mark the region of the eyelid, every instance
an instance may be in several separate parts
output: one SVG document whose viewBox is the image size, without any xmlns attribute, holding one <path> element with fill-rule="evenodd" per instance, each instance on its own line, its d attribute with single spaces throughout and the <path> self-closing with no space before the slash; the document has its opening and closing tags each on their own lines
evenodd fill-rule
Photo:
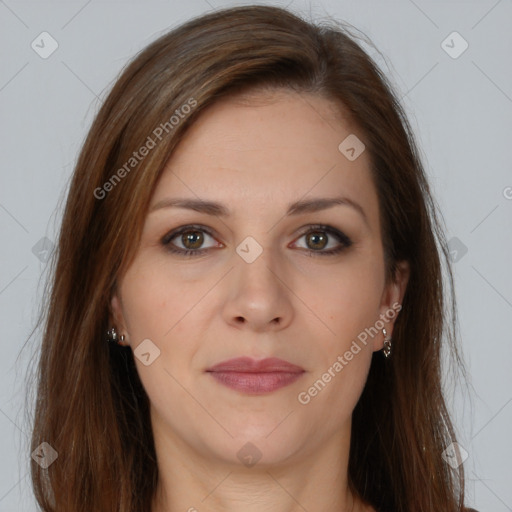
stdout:
<svg viewBox="0 0 512 512">
<path fill-rule="evenodd" d="M 323 231 L 331 235 L 337 239 L 347 247 L 352 246 L 353 242 L 344 232 L 338 229 L 328 225 L 324 224 L 311 224 L 306 226 L 304 230 L 299 234 L 295 240 L 311 232 L 319 231 Z"/>
<path fill-rule="evenodd" d="M 292 242 L 294 243 L 303 236 L 316 231 L 322 231 L 335 238 L 342 246 L 333 249 L 316 251 L 312 249 L 300 248 L 308 253 L 323 256 L 339 254 L 353 245 L 353 241 L 341 230 L 325 224 L 310 224 L 305 226 Z M 161 239 L 161 244 L 165 246 L 168 251 L 184 256 L 193 255 L 201 255 L 209 252 L 212 248 L 189 249 L 177 248 L 172 247 L 171 240 L 188 231 L 202 231 L 212 238 L 216 239 L 217 243 L 224 245 L 217 240 L 217 236 L 211 228 L 198 224 L 187 224 L 170 231 Z"/>
<path fill-rule="evenodd" d="M 186 232 L 192 231 L 201 231 L 205 233 L 212 238 L 219 244 L 224 245 L 217 240 L 217 236 L 214 231 L 207 227 L 202 225 L 196 224 L 187 224 L 170 231 L 161 239 L 161 244 L 168 248 L 168 250 L 172 252 L 185 254 L 186 252 L 193 253 L 201 254 L 207 252 L 212 248 L 198 249 L 184 249 L 179 247 L 177 248 L 171 248 L 171 240 Z"/>
<path fill-rule="evenodd" d="M 213 238 L 217 237 L 216 236 L 213 231 L 209 228 L 205 226 L 198 224 L 188 224 L 179 227 L 168 232 L 162 239 L 162 243 L 168 243 L 172 239 L 184 232 L 197 230 L 198 231 L 203 231 Z"/>
</svg>

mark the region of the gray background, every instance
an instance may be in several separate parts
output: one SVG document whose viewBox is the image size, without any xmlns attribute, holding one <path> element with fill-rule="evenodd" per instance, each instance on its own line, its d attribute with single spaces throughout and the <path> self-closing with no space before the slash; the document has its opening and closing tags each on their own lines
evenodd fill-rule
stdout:
<svg viewBox="0 0 512 512">
<path fill-rule="evenodd" d="M 397 87 L 418 140 L 433 189 L 443 213 L 453 253 L 459 311 L 460 334 L 474 391 L 446 386 L 463 448 L 469 453 L 466 462 L 468 502 L 482 511 L 503 512 L 512 510 L 511 427 L 512 407 L 510 322 L 512 318 L 511 234 L 512 230 L 512 171 L 510 158 L 512 99 L 512 0 L 460 1 L 401 0 L 395 1 L 328 0 L 272 2 L 316 18 L 331 15 L 348 22 L 366 33 L 386 58 L 367 48 Z M 79 148 L 103 95 L 128 59 L 162 33 L 195 15 L 236 3 L 217 0 L 159 1 L 91 1 L 31 2 L 0 0 L 0 41 L 2 65 L 0 72 L 1 143 L 0 200 L 0 305 L 1 327 L 0 391 L 0 511 L 36 511 L 29 484 L 27 442 L 29 433 L 25 405 L 25 377 L 27 365 L 40 340 L 37 334 L 23 348 L 36 319 L 44 283 L 47 251 L 56 238 L 64 194 Z M 45 60 L 30 46 L 34 40 L 43 52 L 40 34 L 45 30 L 58 42 L 57 50 Z M 469 45 L 465 53 L 453 58 L 463 47 L 463 41 L 454 37 L 441 44 L 455 30 Z M 45 50 L 51 48 L 49 38 L 44 41 Z"/>
</svg>

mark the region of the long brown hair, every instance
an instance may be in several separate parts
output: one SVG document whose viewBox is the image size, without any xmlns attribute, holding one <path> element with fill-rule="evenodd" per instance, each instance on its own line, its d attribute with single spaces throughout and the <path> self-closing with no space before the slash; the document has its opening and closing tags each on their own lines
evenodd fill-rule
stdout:
<svg viewBox="0 0 512 512">
<path fill-rule="evenodd" d="M 388 360 L 374 353 L 366 386 L 353 414 L 349 478 L 351 489 L 381 512 L 454 512 L 463 510 L 464 492 L 463 466 L 452 470 L 441 453 L 456 438 L 442 392 L 441 343 L 460 364 L 456 340 L 456 310 L 450 261 L 436 203 L 431 194 L 411 129 L 392 86 L 346 26 L 333 20 L 316 25 L 276 6 L 248 6 L 221 10 L 191 20 L 152 42 L 124 69 L 95 118 L 77 162 L 71 182 L 52 270 L 51 292 L 44 311 L 44 332 L 37 373 L 37 393 L 31 451 L 46 441 L 59 455 L 46 470 L 34 461 L 30 469 L 37 503 L 47 512 L 150 512 L 158 475 L 147 397 L 138 376 L 130 347 L 113 347 L 104 340 L 109 323 L 110 299 L 120 276 L 134 257 L 152 193 L 163 168 L 184 133 L 201 111 L 221 97 L 258 88 L 282 88 L 319 95 L 345 107 L 362 131 L 378 193 L 388 283 L 393 278 L 398 260 L 410 262 L 410 279 L 393 334 L 393 356 Z M 145 145 L 149 150 L 139 159 L 133 154 Z M 443 279 L 443 261 L 447 272 Z"/>
</svg>

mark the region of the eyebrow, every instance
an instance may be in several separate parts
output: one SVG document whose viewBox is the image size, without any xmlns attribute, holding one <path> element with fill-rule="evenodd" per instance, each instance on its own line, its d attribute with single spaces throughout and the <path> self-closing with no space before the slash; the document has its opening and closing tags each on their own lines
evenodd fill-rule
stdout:
<svg viewBox="0 0 512 512">
<path fill-rule="evenodd" d="M 357 211 L 363 218 L 366 224 L 369 226 L 369 222 L 366 214 L 363 208 L 356 202 L 346 197 L 333 197 L 331 198 L 315 198 L 297 201 L 290 204 L 287 211 L 286 215 L 291 216 L 320 211 L 337 206 L 348 206 Z M 221 203 L 206 200 L 189 198 L 167 198 L 158 202 L 150 208 L 150 213 L 160 209 L 175 207 L 193 210 L 204 214 L 222 217 L 230 217 L 231 213 L 229 209 Z"/>
</svg>

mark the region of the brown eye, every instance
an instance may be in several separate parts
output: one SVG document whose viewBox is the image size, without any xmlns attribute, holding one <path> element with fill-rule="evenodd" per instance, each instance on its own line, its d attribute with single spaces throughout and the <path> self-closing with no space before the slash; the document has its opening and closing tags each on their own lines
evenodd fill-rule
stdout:
<svg viewBox="0 0 512 512">
<path fill-rule="evenodd" d="M 192 231 L 187 231 L 181 234 L 181 239 L 182 243 L 186 249 L 199 249 L 204 241 L 204 236 L 201 231 L 191 230 Z"/>
<path fill-rule="evenodd" d="M 167 250 L 178 255 L 189 256 L 199 256 L 209 252 L 213 248 L 223 246 L 219 241 L 215 247 L 214 245 L 203 247 L 208 238 L 216 241 L 212 233 L 206 228 L 202 226 L 188 225 L 177 229 L 171 232 L 162 238 L 161 243 Z M 298 239 L 305 238 L 306 247 L 301 247 L 311 255 L 325 256 L 334 255 L 340 253 L 352 245 L 351 239 L 340 231 L 330 226 L 319 225 L 309 226 L 309 230 L 302 234 Z"/>
<path fill-rule="evenodd" d="M 309 247 L 315 250 L 321 250 L 327 245 L 328 241 L 328 237 L 321 232 L 311 232 L 306 235 L 306 239 Z"/>
<path fill-rule="evenodd" d="M 212 234 L 205 227 L 188 225 L 173 231 L 162 238 L 161 243 L 169 251 L 180 255 L 189 256 L 201 255 L 207 252 L 216 246 L 210 242 L 210 246 L 202 247 L 208 240 L 209 237 L 214 243 L 216 241 Z"/>
<path fill-rule="evenodd" d="M 334 255 L 340 253 L 351 246 L 353 243 L 351 239 L 342 232 L 330 226 L 324 225 L 315 225 L 309 227 L 309 230 L 302 234 L 298 239 L 305 238 L 305 247 L 302 248 L 311 255 L 325 256 Z"/>
</svg>

